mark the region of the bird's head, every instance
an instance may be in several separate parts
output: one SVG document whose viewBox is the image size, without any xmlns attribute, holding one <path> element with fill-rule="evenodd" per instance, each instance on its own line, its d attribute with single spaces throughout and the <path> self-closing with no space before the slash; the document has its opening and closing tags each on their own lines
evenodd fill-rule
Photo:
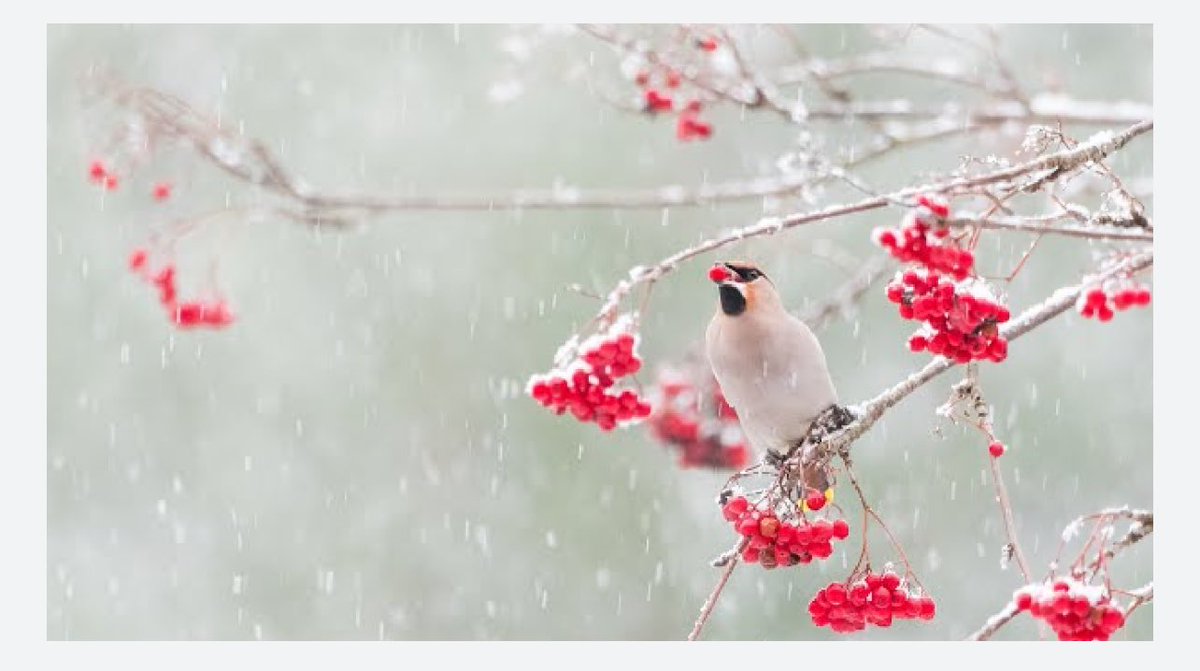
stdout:
<svg viewBox="0 0 1200 671">
<path fill-rule="evenodd" d="M 721 309 L 726 315 L 737 316 L 746 312 L 783 307 L 773 284 L 761 270 L 754 263 L 737 261 L 717 262 L 709 271 L 709 279 L 718 285 Z"/>
</svg>

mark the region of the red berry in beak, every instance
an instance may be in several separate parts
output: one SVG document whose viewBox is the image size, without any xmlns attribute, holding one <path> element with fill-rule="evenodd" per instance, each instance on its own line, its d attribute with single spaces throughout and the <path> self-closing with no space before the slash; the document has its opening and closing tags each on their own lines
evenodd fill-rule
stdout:
<svg viewBox="0 0 1200 671">
<path fill-rule="evenodd" d="M 709 279 L 715 283 L 721 283 L 727 281 L 731 278 L 731 273 L 725 268 L 719 265 L 715 265 L 710 270 L 708 274 Z"/>
</svg>

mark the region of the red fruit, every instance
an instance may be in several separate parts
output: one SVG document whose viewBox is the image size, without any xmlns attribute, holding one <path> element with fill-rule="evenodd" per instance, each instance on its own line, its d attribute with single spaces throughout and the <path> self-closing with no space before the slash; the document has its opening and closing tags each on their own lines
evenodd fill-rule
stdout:
<svg viewBox="0 0 1200 671">
<path fill-rule="evenodd" d="M 778 531 L 780 523 L 778 519 L 772 516 L 762 518 L 759 524 L 759 533 L 766 538 L 774 538 Z"/>
<path fill-rule="evenodd" d="M 729 280 L 732 276 L 729 270 L 720 265 L 715 265 L 708 271 L 708 276 L 711 281 L 715 283 L 720 283 Z"/>
<path fill-rule="evenodd" d="M 813 511 L 819 511 L 826 505 L 826 497 L 822 492 L 812 492 L 806 497 L 805 502 L 809 509 Z"/>
<path fill-rule="evenodd" d="M 167 266 L 156 275 L 153 281 L 160 291 L 160 302 L 166 305 L 173 305 L 176 297 L 175 279 L 175 271 L 173 266 Z"/>
<path fill-rule="evenodd" d="M 845 586 L 839 583 L 833 583 L 823 590 L 826 599 L 830 605 L 836 606 L 846 603 L 848 596 L 848 592 Z"/>
<path fill-rule="evenodd" d="M 735 529 L 742 535 L 746 537 L 752 536 L 758 533 L 759 527 L 759 520 L 752 516 L 743 516 L 737 523 Z"/>
<path fill-rule="evenodd" d="M 832 530 L 833 532 L 833 537 L 839 539 L 844 539 L 848 537 L 849 533 L 849 524 L 843 519 L 838 519 L 833 524 Z"/>
<path fill-rule="evenodd" d="M 1115 631 L 1123 626 L 1125 620 L 1124 616 L 1118 609 L 1108 606 L 1102 610 L 1101 619 L 1101 625 L 1103 629 L 1110 633 Z"/>
<path fill-rule="evenodd" d="M 801 545 L 808 545 L 814 541 L 813 526 L 807 523 L 804 523 L 797 527 L 794 533 L 795 538 L 795 542 Z"/>
<path fill-rule="evenodd" d="M 996 441 L 989 444 L 988 449 L 989 452 L 992 457 L 997 458 L 1001 456 L 1005 453 L 1006 449 L 1002 443 Z"/>
<path fill-rule="evenodd" d="M 173 318 L 175 323 L 181 326 L 188 327 L 197 325 L 201 323 L 203 315 L 203 306 L 199 303 L 193 302 L 179 304 L 175 310 Z"/>
<path fill-rule="evenodd" d="M 1022 611 L 1029 609 L 1033 601 L 1032 597 L 1029 593 L 1021 592 L 1016 595 L 1014 602 L 1017 608 Z"/>
<path fill-rule="evenodd" d="M 645 92 L 645 104 L 647 109 L 652 112 L 659 112 L 670 111 L 673 107 L 673 101 L 669 96 L 665 96 L 652 89 Z"/>
<path fill-rule="evenodd" d="M 107 169 L 101 161 L 94 161 L 90 164 L 89 171 L 89 179 L 93 182 L 98 184 L 103 183 L 104 179 L 108 173 Z"/>
<path fill-rule="evenodd" d="M 115 191 L 119 186 L 119 181 L 117 176 L 112 174 L 107 174 L 103 180 L 103 185 L 106 190 L 111 191 Z"/>
<path fill-rule="evenodd" d="M 1091 613 L 1091 605 L 1085 597 L 1080 597 L 1073 602 L 1072 607 L 1072 612 L 1077 616 L 1081 618 L 1085 617 Z"/>
<path fill-rule="evenodd" d="M 936 216 L 940 218 L 946 218 L 949 214 L 949 207 L 945 202 L 935 196 L 925 195 L 920 195 L 917 200 L 919 204 L 923 206 Z"/>
<path fill-rule="evenodd" d="M 172 187 L 169 183 L 164 182 L 154 185 L 152 195 L 155 201 L 162 202 L 170 198 L 172 190 Z"/>
<path fill-rule="evenodd" d="M 681 82 L 681 75 L 673 70 L 668 70 L 665 77 L 665 85 L 669 88 L 677 88 Z"/>
<path fill-rule="evenodd" d="M 869 593 L 869 587 L 861 583 L 856 583 L 849 588 L 847 600 L 853 605 L 858 606 L 862 606 L 866 604 Z"/>
<path fill-rule="evenodd" d="M 648 83 L 649 79 L 649 74 L 644 71 L 640 71 L 636 74 L 634 82 L 640 87 L 644 87 Z"/>
<path fill-rule="evenodd" d="M 142 249 L 135 249 L 131 254 L 129 260 L 129 268 L 133 271 L 139 271 L 146 266 L 148 255 L 146 251 Z"/>
<path fill-rule="evenodd" d="M 829 612 L 830 608 L 830 604 L 823 600 L 824 591 L 818 593 L 817 597 L 810 601 L 808 605 L 808 610 L 810 614 L 814 616 L 823 615 Z"/>
<path fill-rule="evenodd" d="M 723 509 L 723 515 L 727 521 L 734 522 L 748 509 L 749 503 L 745 497 L 738 497 L 727 502 Z"/>
<path fill-rule="evenodd" d="M 717 40 L 713 38 L 706 38 L 697 41 L 697 47 L 706 52 L 714 52 L 718 46 Z"/>
<path fill-rule="evenodd" d="M 912 335 L 908 341 L 908 346 L 911 352 L 920 352 L 926 350 L 928 346 L 928 339 L 921 335 Z"/>
<path fill-rule="evenodd" d="M 900 585 L 900 577 L 893 573 L 884 573 L 880 585 L 888 590 L 896 590 Z"/>
<path fill-rule="evenodd" d="M 936 613 L 936 608 L 935 603 L 931 597 L 918 597 L 920 605 L 920 610 L 919 617 L 924 620 L 932 620 Z"/>
</svg>

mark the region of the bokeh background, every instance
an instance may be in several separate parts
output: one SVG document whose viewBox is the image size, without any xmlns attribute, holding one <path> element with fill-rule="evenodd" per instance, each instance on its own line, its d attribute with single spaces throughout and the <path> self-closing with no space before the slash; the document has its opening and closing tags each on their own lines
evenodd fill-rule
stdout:
<svg viewBox="0 0 1200 671">
<path fill-rule="evenodd" d="M 557 346 L 595 312 L 596 301 L 564 289 L 571 282 L 602 292 L 631 268 L 762 214 L 763 202 L 635 211 L 420 212 L 381 216 L 355 232 L 336 234 L 276 220 L 213 225 L 179 248 L 185 291 L 201 291 L 210 263 L 239 320 L 225 332 L 180 332 L 169 326 L 150 289 L 126 271 L 126 256 L 160 223 L 246 201 L 248 190 L 182 151 L 164 156 L 106 195 L 86 180 L 109 117 L 79 95 L 79 76 L 104 66 L 134 84 L 163 88 L 275 147 L 297 174 L 324 188 L 413 193 L 552 186 L 635 187 L 768 175 L 801 132 L 770 115 L 716 108 L 711 142 L 680 144 L 670 124 L 614 109 L 592 91 L 628 93 L 610 49 L 586 35 L 553 26 L 53 26 L 49 28 L 48 412 L 48 637 L 54 639 L 677 639 L 685 637 L 718 574 L 707 562 L 733 542 L 713 500 L 724 474 L 681 469 L 640 427 L 608 434 L 546 412 L 520 393 L 529 374 L 546 369 Z M 1003 461 L 1025 548 L 1034 567 L 1046 567 L 1070 518 L 1110 505 L 1152 506 L 1151 307 L 1100 324 L 1069 313 L 1013 344 L 1007 363 L 983 366 L 982 379 L 1010 452 Z M 937 620 L 860 633 L 852 639 L 958 639 L 971 632 L 1021 584 L 1015 568 L 999 568 L 1003 536 L 980 437 L 934 417 L 956 377 L 947 374 L 904 401 L 855 447 L 859 476 L 940 605 Z M 1059 89 L 1077 98 L 1151 103 L 1152 29 L 1116 26 L 1001 26 L 1002 52 L 1027 90 Z M 858 548 L 848 541 L 826 565 L 774 572 L 739 566 L 704 635 L 713 639 L 824 639 L 836 636 L 813 628 L 804 607 L 816 589 L 844 575 Z M 847 276 L 813 248 L 869 258 L 871 227 L 898 221 L 898 212 L 881 210 L 745 243 L 723 255 L 758 259 L 796 310 L 822 299 Z M 857 313 L 819 332 L 843 400 L 866 399 L 926 362 L 902 347 L 912 325 L 898 319 L 879 287 L 865 295 Z M 642 333 L 648 367 L 674 360 L 701 336 L 715 305 L 704 256 L 656 286 Z M 871 183 L 889 189 L 955 169 L 962 155 L 1013 155 L 1022 127 L 907 150 L 859 171 Z M 828 25 L 791 27 L 812 53 L 830 57 L 874 50 L 903 38 L 903 52 L 930 58 L 980 59 L 924 32 Z M 1047 238 L 1009 290 L 1014 313 L 1093 267 L 1098 246 Z M 961 88 L 891 75 L 855 78 L 850 88 L 863 99 L 980 100 Z M 1004 274 L 1030 242 L 1026 236 L 988 233 L 981 256 L 984 269 Z M 1116 583 L 1132 589 L 1152 579 L 1152 540 L 1119 557 Z M 1143 138 L 1111 161 L 1119 175 L 1152 178 L 1151 140 Z M 832 150 L 863 138 L 861 129 L 814 127 Z M 1120 637 L 1151 638 L 1153 606 L 1135 615 Z M 149 199 L 150 184 L 164 178 L 177 186 L 166 205 Z M 997 638 L 1037 638 L 1037 628 L 1022 618 Z M 817 206 L 856 196 L 832 186 L 814 194 Z M 1096 129 L 1066 127 L 1078 138 Z"/>
</svg>

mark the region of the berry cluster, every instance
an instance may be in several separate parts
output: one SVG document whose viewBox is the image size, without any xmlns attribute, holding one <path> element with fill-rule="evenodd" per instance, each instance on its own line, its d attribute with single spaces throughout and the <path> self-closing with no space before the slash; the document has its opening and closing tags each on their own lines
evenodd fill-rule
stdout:
<svg viewBox="0 0 1200 671">
<path fill-rule="evenodd" d="M 931 597 L 911 594 L 901 583 L 900 577 L 893 573 L 873 574 L 868 572 L 863 578 L 851 584 L 834 582 L 818 592 L 809 604 L 808 609 L 815 626 L 828 626 L 836 633 L 850 633 L 864 630 L 868 624 L 889 628 L 895 619 L 915 619 L 930 620 L 934 618 L 936 607 Z"/>
<path fill-rule="evenodd" d="M 1109 283 L 1102 287 L 1098 287 L 1082 293 L 1076 304 L 1077 309 L 1084 318 L 1096 318 L 1102 322 L 1110 321 L 1114 316 L 1116 311 L 1122 311 L 1131 307 L 1145 307 L 1151 302 L 1151 293 L 1149 289 L 1142 285 L 1134 283 L 1127 283 L 1119 284 Z"/>
<path fill-rule="evenodd" d="M 676 127 L 676 137 L 681 141 L 689 141 L 699 139 L 704 140 L 710 138 L 712 134 L 712 125 L 701 121 L 699 117 L 702 107 L 700 101 L 691 101 L 678 116 Z"/>
<path fill-rule="evenodd" d="M 972 274 L 974 266 L 974 256 L 972 252 L 959 248 L 948 240 L 950 230 L 944 222 L 949 213 L 948 205 L 943 201 L 932 196 L 923 195 L 918 198 L 918 207 L 907 213 L 899 229 L 876 228 L 874 240 L 900 262 L 920 264 L 931 271 L 948 275 L 962 281 Z"/>
<path fill-rule="evenodd" d="M 189 329 L 198 327 L 223 328 L 234 322 L 234 317 L 223 300 L 217 300 L 209 302 L 193 301 L 179 302 L 176 282 L 176 270 L 174 264 L 168 264 L 155 273 L 149 269 L 149 254 L 144 249 L 136 249 L 131 255 L 129 261 L 130 270 L 154 286 L 158 291 L 160 304 L 164 307 L 173 323 L 180 328 Z"/>
<path fill-rule="evenodd" d="M 89 169 L 89 180 L 93 183 L 102 186 L 105 190 L 114 191 L 119 187 L 119 177 L 114 173 L 101 161 L 98 160 L 91 163 Z"/>
<path fill-rule="evenodd" d="M 638 72 L 633 79 L 643 91 L 642 109 L 647 113 L 653 115 L 676 111 L 676 101 L 668 91 L 679 89 L 681 82 L 681 75 L 671 68 L 662 68 L 654 72 L 656 76 L 644 70 Z M 691 100 L 679 108 L 676 124 L 676 138 L 681 141 L 704 140 L 710 138 L 713 132 L 712 125 L 701 120 L 700 115 L 704 105 L 698 100 Z M 660 88 L 651 85 L 655 79 L 659 80 Z"/>
<path fill-rule="evenodd" d="M 887 299 L 898 305 L 901 318 L 924 321 L 925 326 L 909 339 L 908 346 L 914 352 L 928 351 L 935 355 L 940 355 L 959 363 L 968 363 L 975 360 L 1003 361 L 1007 355 L 1008 341 L 999 335 L 998 325 L 1010 320 L 1009 310 L 995 299 L 981 282 L 970 280 L 955 283 L 933 271 L 910 270 L 899 274 L 886 288 Z"/>
<path fill-rule="evenodd" d="M 569 410 L 580 422 L 595 422 L 603 431 L 609 431 L 618 426 L 638 422 L 651 414 L 651 406 L 631 390 L 613 390 L 616 380 L 635 373 L 641 368 L 642 362 L 637 353 L 638 336 L 632 332 L 632 319 L 625 316 L 615 321 L 605 332 L 592 336 L 573 351 L 577 354 L 570 363 L 544 374 L 531 376 L 527 386 L 527 393 L 542 405 L 561 415 Z"/>
<path fill-rule="evenodd" d="M 1059 579 L 1053 582 L 1028 585 L 1014 593 L 1014 603 L 1020 611 L 1029 611 L 1032 616 L 1048 623 L 1061 641 L 1105 641 L 1125 624 L 1125 616 L 1100 586 L 1090 586 L 1072 579 Z"/>
<path fill-rule="evenodd" d="M 120 180 L 117 174 L 102 161 L 95 160 L 90 163 L 88 173 L 89 181 L 109 191 L 116 191 L 120 185 Z M 157 202 L 164 202 L 170 198 L 173 188 L 169 182 L 161 182 L 154 185 L 151 190 L 151 196 Z"/>
<path fill-rule="evenodd" d="M 752 507 L 746 497 L 735 497 L 723 505 L 723 515 L 748 542 L 742 552 L 742 559 L 748 563 L 759 563 L 766 569 L 810 563 L 814 559 L 825 559 L 833 554 L 833 540 L 844 540 L 849 534 L 849 526 L 842 518 L 832 522 L 823 519 L 811 521 L 800 519 L 796 525 L 782 520 L 772 511 Z"/>
<path fill-rule="evenodd" d="M 654 411 L 648 419 L 649 429 L 659 442 L 679 450 L 679 464 L 683 467 L 706 467 L 738 470 L 748 465 L 750 452 L 747 440 L 741 429 L 736 413 L 726 402 L 715 380 L 710 380 L 705 392 L 700 390 L 692 381 L 678 371 L 664 369 L 659 375 L 653 403 Z M 706 395 L 710 403 L 702 402 Z"/>
</svg>

